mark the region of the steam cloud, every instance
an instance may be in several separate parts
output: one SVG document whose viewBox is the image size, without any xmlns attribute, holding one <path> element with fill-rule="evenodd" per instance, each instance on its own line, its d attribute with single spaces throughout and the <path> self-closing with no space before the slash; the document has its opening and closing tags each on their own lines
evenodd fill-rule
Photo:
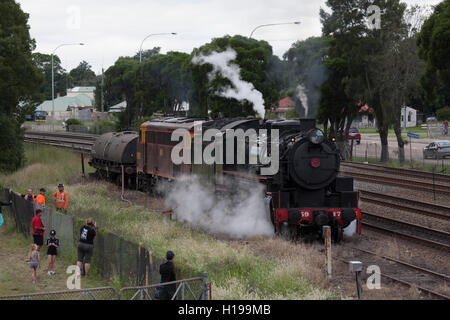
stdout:
<svg viewBox="0 0 450 320">
<path fill-rule="evenodd" d="M 263 187 L 261 184 L 251 188 L 240 187 L 232 196 L 228 194 L 220 197 L 214 194 L 213 190 L 201 182 L 197 176 L 191 176 L 189 181 L 187 177 L 169 184 L 160 185 L 160 190 L 164 195 L 166 205 L 174 209 L 178 221 L 186 223 L 217 235 L 226 235 L 232 238 L 250 238 L 256 236 L 273 236 L 273 226 L 269 218 L 268 210 L 265 205 Z"/>
<path fill-rule="evenodd" d="M 240 76 L 240 70 L 239 66 L 229 62 L 236 59 L 236 53 L 233 49 L 229 48 L 223 52 L 219 52 L 213 51 L 209 56 L 200 55 L 193 57 L 192 62 L 195 64 L 203 64 L 207 63 L 213 65 L 213 71 L 208 74 L 209 79 L 210 81 L 214 79 L 216 74 L 219 73 L 225 78 L 231 81 L 233 87 L 229 86 L 220 91 L 215 93 L 218 95 L 227 98 L 233 98 L 241 101 L 246 100 L 253 104 L 253 109 L 259 114 L 261 118 L 264 118 L 265 112 L 263 95 L 254 88 L 253 84 L 242 80 Z"/>
</svg>

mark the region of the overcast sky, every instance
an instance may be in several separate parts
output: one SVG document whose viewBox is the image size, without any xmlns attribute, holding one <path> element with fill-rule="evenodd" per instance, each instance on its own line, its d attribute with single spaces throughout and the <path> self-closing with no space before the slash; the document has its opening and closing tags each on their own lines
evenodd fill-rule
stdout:
<svg viewBox="0 0 450 320">
<path fill-rule="evenodd" d="M 23 10 L 30 14 L 29 22 L 31 35 L 36 41 L 37 45 L 36 51 L 50 54 L 59 44 L 84 42 L 86 46 L 70 46 L 59 48 L 55 53 L 61 58 L 63 67 L 68 71 L 75 67 L 83 60 L 87 60 L 97 74 L 101 73 L 102 66 L 106 69 L 113 64 L 119 56 L 130 56 L 138 52 L 141 42 L 148 34 L 176 32 L 177 35 L 152 36 L 144 42 L 143 49 L 149 49 L 155 46 L 160 46 L 163 53 L 171 50 L 190 53 L 193 49 L 211 41 L 215 37 L 239 34 L 249 36 L 253 28 L 262 24 L 301 21 L 301 25 L 285 25 L 268 27 L 259 29 L 253 34 L 253 38 L 267 40 L 272 46 L 275 54 L 281 57 L 293 42 L 322 34 L 319 13 L 320 8 L 326 8 L 324 0 L 146 0 L 75 0 L 71 1 L 59 0 L 18 0 Z M 437 4 L 441 0 L 405 0 L 409 4 Z"/>
</svg>

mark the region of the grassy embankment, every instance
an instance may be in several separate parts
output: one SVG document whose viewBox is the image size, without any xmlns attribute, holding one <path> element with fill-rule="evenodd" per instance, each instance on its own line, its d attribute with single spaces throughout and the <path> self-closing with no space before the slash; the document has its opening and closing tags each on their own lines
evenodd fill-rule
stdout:
<svg viewBox="0 0 450 320">
<path fill-rule="evenodd" d="M 259 239 L 243 242 L 220 240 L 206 234 L 194 231 L 177 222 L 168 220 L 165 216 L 151 211 L 140 205 L 130 205 L 120 201 L 117 192 L 111 192 L 112 185 L 105 183 L 79 183 L 80 161 L 79 156 L 51 147 L 42 146 L 36 147 L 27 146 L 26 150 L 29 166 L 11 175 L 0 177 L 1 184 L 22 192 L 28 187 L 37 188 L 43 186 L 53 190 L 57 183 L 64 182 L 70 198 L 69 214 L 80 217 L 93 216 L 101 227 L 122 236 L 129 240 L 141 243 L 157 257 L 161 258 L 168 249 L 173 250 L 177 255 L 177 266 L 184 275 L 198 275 L 207 270 L 212 283 L 213 297 L 217 299 L 334 299 L 338 296 L 325 287 L 328 286 L 324 276 L 322 255 L 315 250 L 304 246 L 293 246 L 278 239 Z M 51 195 L 47 195 L 49 204 Z"/>
</svg>

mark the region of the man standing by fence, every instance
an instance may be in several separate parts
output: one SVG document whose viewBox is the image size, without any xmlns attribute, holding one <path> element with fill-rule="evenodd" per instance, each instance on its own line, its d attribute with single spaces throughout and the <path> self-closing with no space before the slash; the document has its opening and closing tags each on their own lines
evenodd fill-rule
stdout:
<svg viewBox="0 0 450 320">
<path fill-rule="evenodd" d="M 35 217 L 32 220 L 32 226 L 33 230 L 32 235 L 33 235 L 34 243 L 38 246 L 38 250 L 43 244 L 43 237 L 45 229 L 41 219 L 42 211 L 41 209 L 37 209 Z"/>
<path fill-rule="evenodd" d="M 161 283 L 167 282 L 176 281 L 176 278 L 174 270 L 174 264 L 175 254 L 171 251 L 167 251 L 166 256 L 166 262 L 160 265 L 159 271 L 161 275 Z M 176 284 L 172 284 L 170 285 L 165 285 L 162 294 L 160 298 L 162 300 L 171 300 L 176 291 Z"/>
<path fill-rule="evenodd" d="M 56 203 L 56 210 L 65 212 L 67 210 L 68 206 L 68 200 L 69 202 L 68 193 L 64 190 L 64 186 L 63 184 L 59 184 L 58 187 L 58 191 L 56 191 L 53 195 L 53 197 Z"/>
<path fill-rule="evenodd" d="M 27 194 L 21 196 L 27 201 L 31 203 L 34 203 L 36 201 L 36 197 L 32 194 L 32 189 L 27 189 Z"/>
</svg>

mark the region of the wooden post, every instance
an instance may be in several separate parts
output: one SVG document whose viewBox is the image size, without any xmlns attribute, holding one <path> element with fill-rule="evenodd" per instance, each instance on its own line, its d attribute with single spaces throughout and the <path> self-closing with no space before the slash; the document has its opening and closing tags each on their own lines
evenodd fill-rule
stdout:
<svg viewBox="0 0 450 320">
<path fill-rule="evenodd" d="M 84 160 L 84 155 L 85 154 L 81 153 L 81 159 L 82 171 L 82 175 L 83 179 L 85 177 L 85 173 Z"/>
<path fill-rule="evenodd" d="M 362 267 L 362 263 L 359 261 L 349 261 L 349 266 L 350 272 L 355 272 L 357 291 L 357 295 L 359 300 L 363 299 L 362 298 L 362 283 L 361 279 Z"/>
<path fill-rule="evenodd" d="M 140 286 L 141 284 L 140 271 L 141 273 L 141 249 L 142 251 L 141 243 L 139 243 L 138 250 L 138 262 L 137 279 L 137 286 Z"/>
<path fill-rule="evenodd" d="M 327 275 L 330 280 L 332 275 L 332 271 L 331 246 L 331 227 L 329 226 L 323 226 L 323 234 L 325 245 L 326 264 L 327 268 Z"/>
</svg>

